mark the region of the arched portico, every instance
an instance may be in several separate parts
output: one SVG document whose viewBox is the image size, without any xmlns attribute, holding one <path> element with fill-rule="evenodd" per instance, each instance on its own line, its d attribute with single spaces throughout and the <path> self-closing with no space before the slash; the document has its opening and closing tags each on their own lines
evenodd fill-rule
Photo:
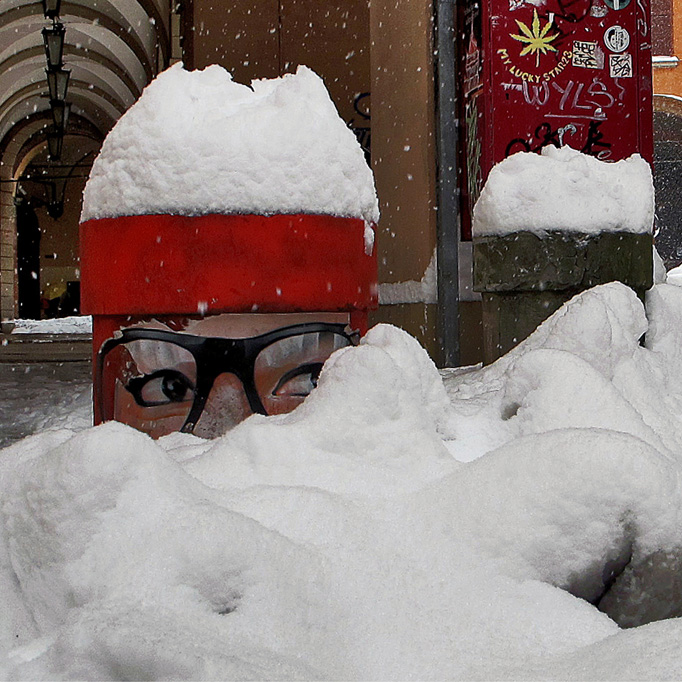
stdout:
<svg viewBox="0 0 682 682">
<path fill-rule="evenodd" d="M 166 0 L 62 0 L 58 20 L 65 28 L 63 68 L 70 71 L 66 101 L 72 105 L 68 127 L 63 131 L 60 158 L 48 156 L 47 134 L 53 123 L 46 73 L 46 58 L 41 31 L 52 23 L 43 16 L 42 4 L 34 0 L 5 0 L 0 7 L 0 319 L 10 319 L 29 310 L 34 317 L 35 306 L 24 302 L 25 295 L 35 298 L 35 282 L 43 300 L 78 278 L 77 230 L 82 190 L 91 164 L 107 132 L 136 99 L 146 85 L 171 59 L 171 18 L 177 3 Z"/>
</svg>

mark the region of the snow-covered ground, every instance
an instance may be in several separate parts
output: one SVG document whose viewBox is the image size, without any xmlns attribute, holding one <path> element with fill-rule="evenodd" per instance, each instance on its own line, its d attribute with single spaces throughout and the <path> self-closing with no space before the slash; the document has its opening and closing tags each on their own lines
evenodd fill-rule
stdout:
<svg viewBox="0 0 682 682">
<path fill-rule="evenodd" d="M 16 334 L 92 334 L 92 317 L 83 315 L 81 316 L 71 316 L 59 318 L 39 320 L 25 319 L 17 319 L 8 321 L 14 326 L 11 333 Z"/>
<path fill-rule="evenodd" d="M 25 436 L 45 429 L 64 428 L 86 428 L 92 424 L 91 394 L 92 374 L 90 362 L 75 362 L 61 363 L 51 362 L 47 363 L 0 363 L 0 447 L 4 447 Z"/>
<path fill-rule="evenodd" d="M 2 679 L 614 679 L 680 679 L 682 621 L 673 618 L 625 631 L 589 602 L 608 592 L 601 604 L 618 619 L 666 616 L 679 605 L 682 492 L 682 288 L 662 284 L 651 290 L 646 309 L 626 286 L 611 284 L 588 291 L 557 312 L 529 339 L 490 367 L 448 373 L 444 381 L 420 346 L 402 331 L 384 325 L 373 329 L 359 347 L 338 351 L 326 365 L 317 390 L 291 415 L 254 416 L 214 442 L 176 433 L 157 441 L 120 424 L 64 428 L 63 415 L 0 454 L 1 517 L 0 572 Z M 628 565 L 611 588 L 610 575 Z M 65 412 L 83 416 L 80 405 Z"/>
</svg>

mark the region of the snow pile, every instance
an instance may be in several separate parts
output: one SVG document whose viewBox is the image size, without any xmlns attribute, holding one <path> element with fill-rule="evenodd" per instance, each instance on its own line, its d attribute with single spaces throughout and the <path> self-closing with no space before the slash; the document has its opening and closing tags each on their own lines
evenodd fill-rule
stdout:
<svg viewBox="0 0 682 682">
<path fill-rule="evenodd" d="M 562 231 L 592 234 L 608 231 L 647 233 L 652 232 L 654 212 L 654 192 L 651 167 L 638 153 L 614 163 L 604 162 L 566 146 L 559 148 L 548 146 L 539 154 L 527 152 L 516 153 L 499 163 L 492 169 L 474 209 L 473 231 L 476 236 L 501 235 L 521 231 L 529 231 L 540 235 L 548 231 Z"/>
<path fill-rule="evenodd" d="M 178 63 L 159 75 L 110 131 L 93 166 L 84 194 L 81 221 L 98 218 L 151 214 L 263 213 L 310 213 L 362 218 L 369 223 L 377 222 L 379 213 L 373 178 L 357 140 L 339 116 L 320 77 L 302 65 L 296 73 L 272 80 L 254 80 L 250 87 L 233 82 L 230 74 L 217 64 L 200 71 L 187 72 Z"/>
<path fill-rule="evenodd" d="M 13 334 L 92 334 L 92 320 L 91 316 L 67 316 L 69 317 L 41 320 L 17 319 L 9 321 L 14 325 L 12 331 Z"/>
<path fill-rule="evenodd" d="M 681 623 L 677 618 L 623 632 L 593 602 L 624 624 L 682 614 L 679 598 L 682 562 L 682 390 L 682 289 L 665 284 L 654 288 L 648 300 L 649 322 L 637 297 L 621 284 L 609 284 L 584 293 L 558 311 L 519 347 L 489 367 L 449 373 L 444 382 L 416 340 L 390 326 L 375 327 L 359 347 L 339 350 L 324 367 L 317 390 L 294 413 L 272 417 L 255 415 L 215 442 L 177 433 L 156 441 L 116 423 L 82 431 L 50 430 L 5 449 L 0 460 L 0 597 L 5 605 L 0 625 L 1 677 L 18 679 L 679 679 Z M 638 343 L 648 327 L 646 348 Z"/>
</svg>

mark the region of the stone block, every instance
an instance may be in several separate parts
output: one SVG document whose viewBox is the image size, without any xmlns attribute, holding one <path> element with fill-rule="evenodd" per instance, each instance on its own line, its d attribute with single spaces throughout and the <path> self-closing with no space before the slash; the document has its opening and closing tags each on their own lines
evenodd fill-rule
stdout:
<svg viewBox="0 0 682 682">
<path fill-rule="evenodd" d="M 649 233 L 609 232 L 595 234 L 555 232 L 538 235 L 528 231 L 499 236 L 480 237 L 474 238 L 474 289 L 482 293 L 483 303 L 484 349 L 485 362 L 492 362 L 528 336 L 545 319 L 576 294 L 594 286 L 618 280 L 631 287 L 643 301 L 645 293 L 653 284 L 653 239 Z"/>
</svg>

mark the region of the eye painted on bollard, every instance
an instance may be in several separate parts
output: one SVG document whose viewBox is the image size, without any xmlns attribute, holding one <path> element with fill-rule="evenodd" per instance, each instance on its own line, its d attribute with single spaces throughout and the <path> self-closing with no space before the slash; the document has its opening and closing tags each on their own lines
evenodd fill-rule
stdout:
<svg viewBox="0 0 682 682">
<path fill-rule="evenodd" d="M 323 363 L 311 363 L 301 366 L 289 371 L 283 375 L 271 393 L 275 396 L 306 397 L 317 386 L 318 378 L 323 366 Z"/>
<path fill-rule="evenodd" d="M 241 338 L 211 337 L 142 327 L 125 329 L 104 343 L 98 355 L 97 376 L 102 389 L 99 396 L 101 413 L 105 420 L 113 419 L 127 423 L 156 437 L 175 431 L 193 432 L 207 407 L 213 420 L 225 417 L 220 413 L 234 408 L 231 396 L 246 407 L 246 414 L 240 412 L 239 421 L 250 413 L 273 415 L 289 412 L 299 405 L 316 386 L 324 362 L 338 349 L 357 344 L 359 336 L 343 323 L 309 322 L 277 328 L 256 336 Z M 233 383 L 224 379 L 232 375 Z"/>
<path fill-rule="evenodd" d="M 124 386 L 133 396 L 138 405 L 145 407 L 154 407 L 172 403 L 180 403 L 193 400 L 195 387 L 193 383 L 181 372 L 171 369 L 161 369 L 150 374 L 133 378 Z"/>
</svg>

